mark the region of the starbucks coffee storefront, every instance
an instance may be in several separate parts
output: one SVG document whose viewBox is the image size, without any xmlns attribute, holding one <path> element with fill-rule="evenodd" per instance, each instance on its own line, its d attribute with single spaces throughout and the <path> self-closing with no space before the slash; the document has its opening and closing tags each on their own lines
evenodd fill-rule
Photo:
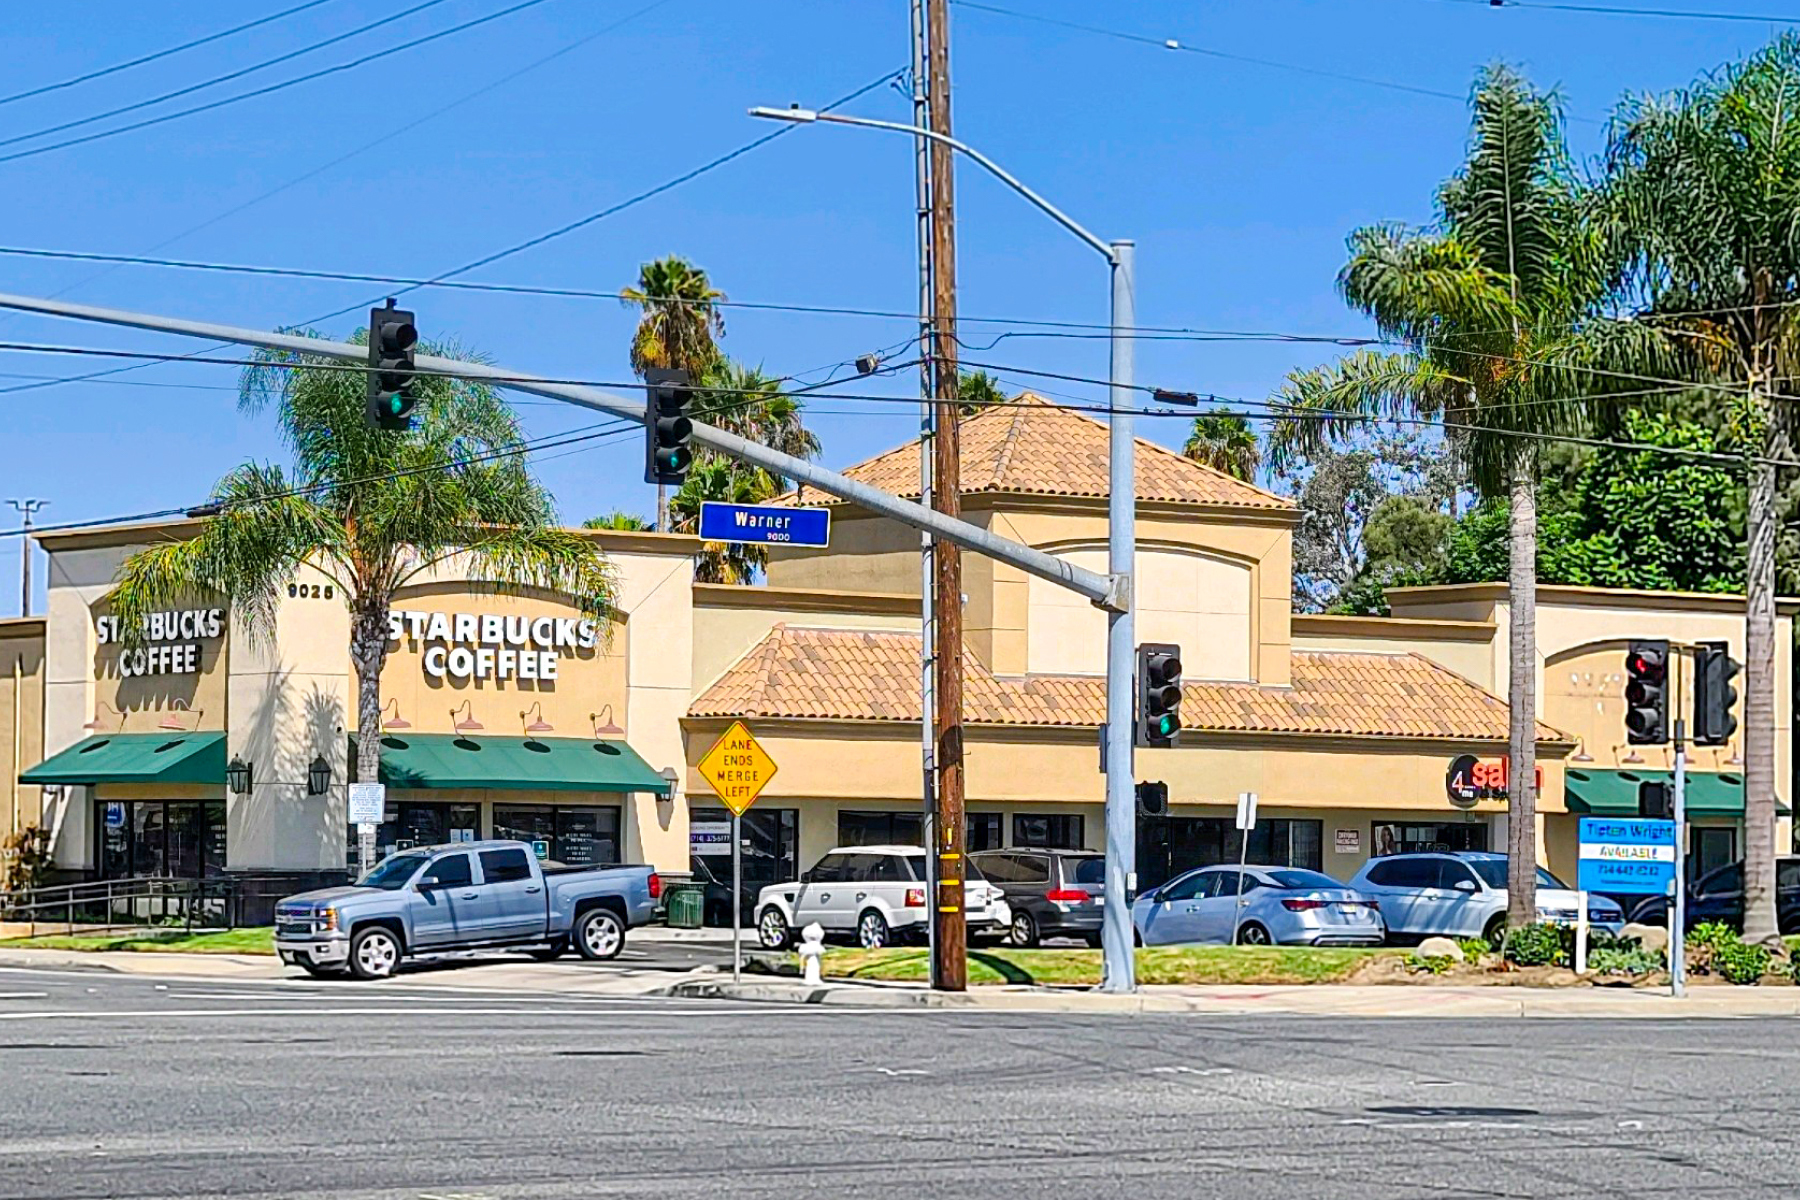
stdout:
<svg viewBox="0 0 1800 1200">
<path fill-rule="evenodd" d="M 254 638 L 221 603 L 199 603 L 149 616 L 141 643 L 128 650 L 107 599 L 120 564 L 138 546 L 187 533 L 192 522 L 42 537 L 50 562 L 49 611 L 45 626 L 44 759 L 20 773 L 20 783 L 40 787 L 58 875 L 67 878 L 274 876 L 302 886 L 342 879 L 355 862 L 355 836 L 347 821 L 347 783 L 355 782 L 356 682 L 348 657 L 349 618 L 334 583 L 309 569 L 296 576 L 278 605 L 273 639 Z M 571 598 L 548 590 L 505 595 L 447 565 L 396 596 L 381 684 L 381 781 L 388 791 L 376 842 L 382 855 L 417 846 L 504 836 L 531 843 L 544 859 L 583 866 L 665 858 L 664 841 L 686 854 L 685 828 L 673 832 L 672 783 L 682 760 L 677 721 L 687 698 L 687 672 L 653 647 L 686 644 L 693 541 L 650 534 L 594 533 L 620 576 L 619 608 L 610 621 L 595 621 Z"/>
</svg>

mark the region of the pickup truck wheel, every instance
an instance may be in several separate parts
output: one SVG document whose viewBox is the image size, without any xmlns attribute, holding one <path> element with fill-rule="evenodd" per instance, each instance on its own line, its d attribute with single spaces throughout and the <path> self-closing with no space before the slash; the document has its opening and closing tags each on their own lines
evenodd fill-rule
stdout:
<svg viewBox="0 0 1800 1200">
<path fill-rule="evenodd" d="M 361 930 L 352 939 L 349 955 L 350 970 L 358 979 L 375 980 L 391 977 L 398 965 L 401 955 L 399 940 L 391 930 L 378 926 Z"/>
<path fill-rule="evenodd" d="M 779 909 L 772 907 L 764 910 L 757 923 L 757 930 L 760 943 L 766 949 L 773 951 L 786 950 L 792 941 L 792 935 L 787 921 Z"/>
<path fill-rule="evenodd" d="M 582 957 L 590 961 L 604 961 L 616 958 L 624 947 L 625 933 L 622 921 L 611 909 L 597 908 L 583 915 L 577 923 L 575 943 Z"/>
<path fill-rule="evenodd" d="M 856 932 L 857 944 L 864 949 L 877 949 L 887 946 L 891 940 L 889 925 L 880 912 L 870 909 L 863 912 L 858 920 Z"/>
</svg>

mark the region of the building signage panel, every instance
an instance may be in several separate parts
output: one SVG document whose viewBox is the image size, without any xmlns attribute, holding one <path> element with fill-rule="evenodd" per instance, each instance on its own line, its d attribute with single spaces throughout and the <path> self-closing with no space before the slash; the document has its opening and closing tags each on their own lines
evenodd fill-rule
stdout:
<svg viewBox="0 0 1800 1200">
<path fill-rule="evenodd" d="M 690 853 L 695 856 L 729 856 L 731 852 L 731 825 L 729 821 L 695 821 L 690 823 Z"/>
<path fill-rule="evenodd" d="M 1340 829 L 1335 830 L 1334 843 L 1334 849 L 1336 853 L 1345 854 L 1356 854 L 1361 852 L 1360 829 Z"/>
<path fill-rule="evenodd" d="M 1473 808 L 1480 800 L 1506 800 L 1509 793 L 1509 758 L 1504 756 L 1496 760 L 1483 761 L 1473 754 L 1463 754 L 1452 760 L 1446 773 L 1446 792 L 1453 806 L 1465 809 Z M 1537 791 L 1541 794 L 1543 786 L 1542 766 L 1536 766 L 1535 773 Z"/>
<path fill-rule="evenodd" d="M 1674 880 L 1677 842 L 1675 822 L 1666 820 L 1583 818 L 1579 823 L 1579 852 L 1577 882 L 1578 890 L 1617 893 L 1666 894 Z"/>
<path fill-rule="evenodd" d="M 826 547 L 829 540 L 830 510 L 822 507 L 811 508 L 702 502 L 699 537 L 712 541 Z"/>
<path fill-rule="evenodd" d="M 425 675 L 434 678 L 556 681 L 561 654 L 595 649 L 599 639 L 599 623 L 591 617 L 538 616 L 395 610 L 389 614 L 389 638 L 394 643 L 409 638 L 423 646 L 420 662 Z"/>
<path fill-rule="evenodd" d="M 385 785 L 378 783 L 353 783 L 348 785 L 349 822 L 354 825 L 379 825 L 383 820 L 386 796 Z"/>
<path fill-rule="evenodd" d="M 221 607 L 147 613 L 143 620 L 143 642 L 135 649 L 121 649 L 113 666 L 113 673 L 122 678 L 151 675 L 194 674 L 199 671 L 201 642 L 218 638 L 223 634 L 224 612 Z M 118 645 L 123 642 L 123 630 L 119 617 L 109 614 L 95 616 L 94 622 L 98 643 L 102 646 Z"/>
</svg>

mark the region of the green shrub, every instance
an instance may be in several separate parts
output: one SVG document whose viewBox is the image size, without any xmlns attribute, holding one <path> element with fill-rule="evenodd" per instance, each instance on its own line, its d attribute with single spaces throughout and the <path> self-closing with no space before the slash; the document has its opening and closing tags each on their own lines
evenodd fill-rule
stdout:
<svg viewBox="0 0 1800 1200">
<path fill-rule="evenodd" d="M 1476 962 L 1493 952 L 1493 946 L 1484 938 L 1476 937 L 1458 939 L 1458 945 L 1463 950 L 1466 960 L 1471 963 Z"/>
<path fill-rule="evenodd" d="M 1568 944 L 1563 930 L 1555 924 L 1541 922 L 1531 924 L 1508 932 L 1503 951 L 1506 960 L 1523 967 L 1550 965 L 1566 965 L 1568 958 Z"/>
<path fill-rule="evenodd" d="M 1407 969 L 1416 973 L 1427 973 L 1440 976 L 1450 971 L 1455 964 L 1455 959 L 1449 955 L 1422 955 L 1415 953 L 1406 956 L 1405 963 Z"/>
<path fill-rule="evenodd" d="M 1714 921 L 1698 924 L 1687 935 L 1686 944 L 1691 947 L 1702 946 L 1716 951 L 1728 946 L 1741 944 L 1741 937 L 1738 931 L 1727 923 Z"/>
<path fill-rule="evenodd" d="M 1664 965 L 1663 955 L 1640 948 L 1622 948 L 1614 946 L 1606 946 L 1591 950 L 1586 963 L 1593 974 L 1638 977 L 1662 970 Z"/>
<path fill-rule="evenodd" d="M 1719 974 L 1734 985 L 1751 985 L 1759 983 L 1770 967 L 1772 959 L 1769 950 L 1763 946 L 1734 941 L 1714 948 L 1714 964 Z"/>
</svg>

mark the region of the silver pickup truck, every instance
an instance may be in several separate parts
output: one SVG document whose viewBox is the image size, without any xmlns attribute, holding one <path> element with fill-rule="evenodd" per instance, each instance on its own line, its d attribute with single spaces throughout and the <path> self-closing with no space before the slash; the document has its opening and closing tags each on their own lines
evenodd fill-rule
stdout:
<svg viewBox="0 0 1800 1200">
<path fill-rule="evenodd" d="M 587 868 L 541 867 L 528 844 L 516 841 L 482 841 L 413 849 L 387 858 L 355 885 L 318 890 L 285 898 L 276 905 L 275 945 L 282 961 L 317 976 L 347 971 L 361 979 L 378 979 L 391 975 L 404 957 L 470 949 L 520 948 L 545 961 L 575 948 L 585 959 L 600 960 L 615 958 L 623 948 L 627 929 L 650 922 L 662 886 L 651 867 L 638 865 Z"/>
</svg>

